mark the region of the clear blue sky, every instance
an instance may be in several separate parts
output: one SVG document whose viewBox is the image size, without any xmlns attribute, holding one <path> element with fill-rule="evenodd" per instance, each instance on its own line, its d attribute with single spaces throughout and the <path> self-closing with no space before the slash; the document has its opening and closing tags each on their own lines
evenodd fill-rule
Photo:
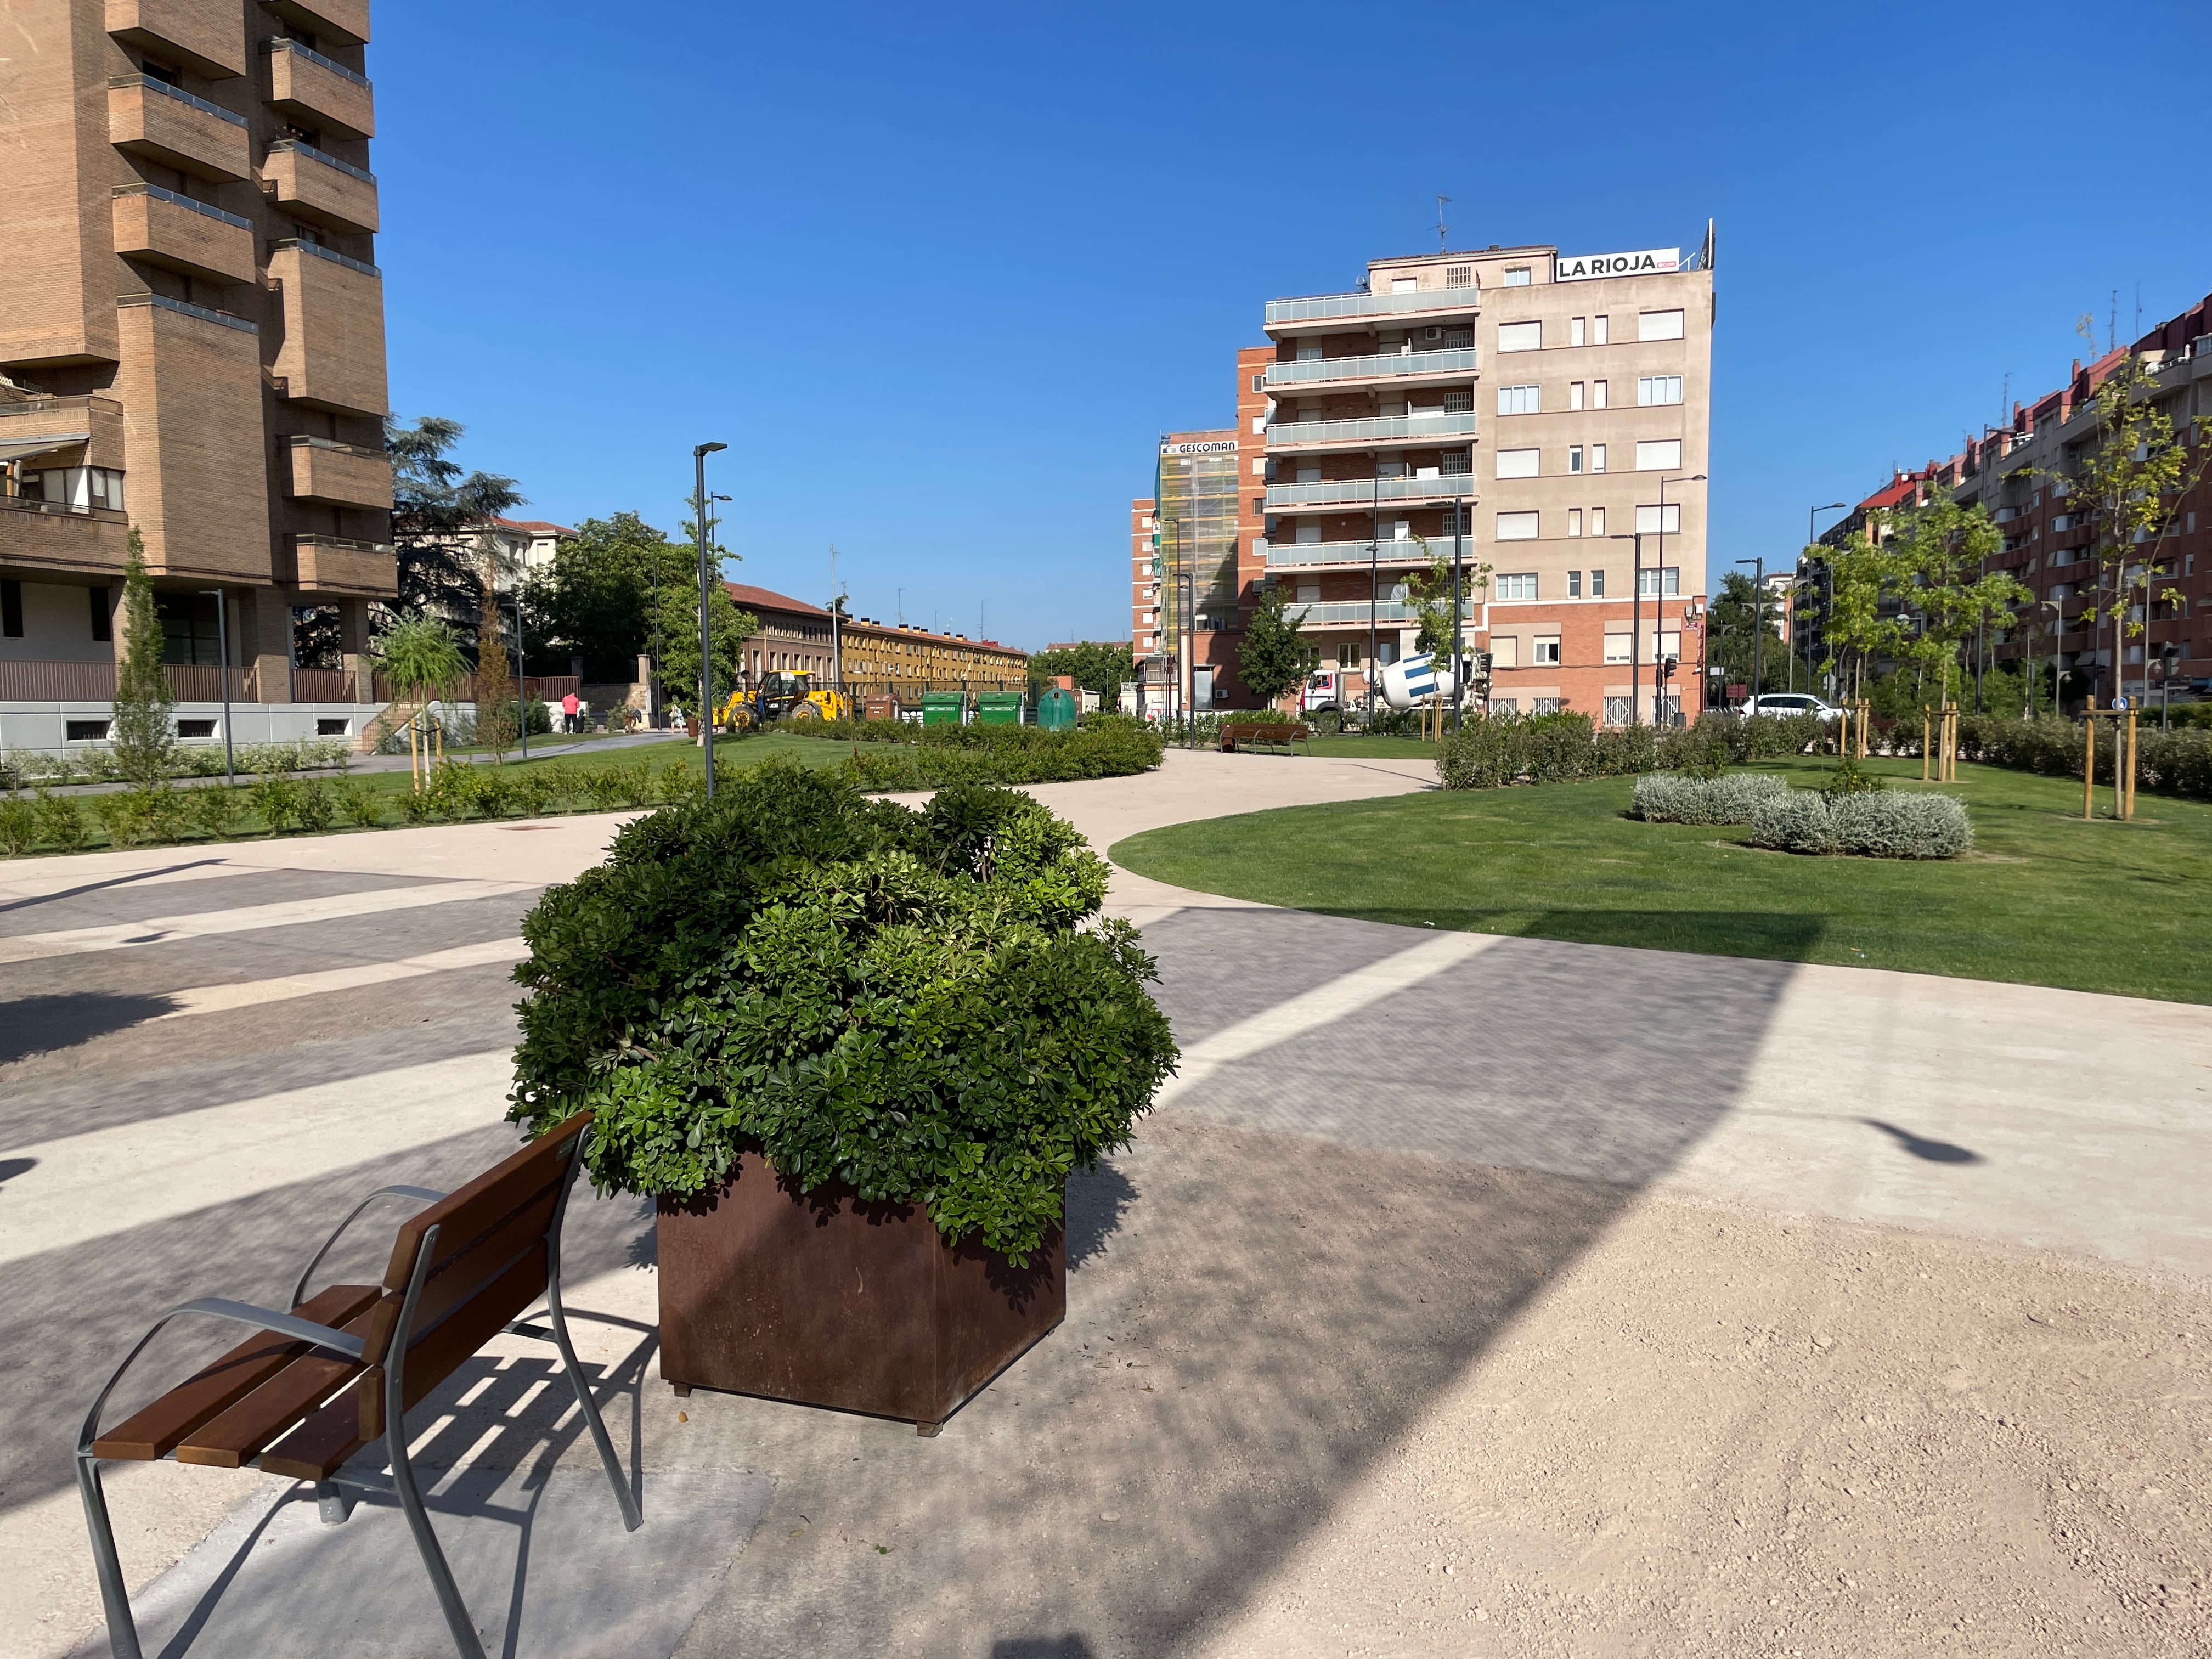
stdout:
<svg viewBox="0 0 2212 1659">
<path fill-rule="evenodd" d="M 757 6 L 378 0 L 369 67 L 378 87 L 392 398 L 401 415 L 446 414 L 467 424 L 465 463 L 519 477 L 537 515 L 567 523 L 631 507 L 665 527 L 680 516 L 695 441 L 728 441 L 714 464 L 736 577 L 819 601 L 828 592 L 830 544 L 861 613 L 958 628 L 1021 643 L 1127 635 L 1127 501 L 1149 490 L 1158 431 L 1230 423 L 1235 347 L 1256 342 L 1266 298 L 1352 287 L 1367 258 L 1432 246 L 1435 192 L 1450 195 L 1454 246 L 1544 240 L 1578 252 L 1690 244 L 1718 220 L 1711 560 L 1795 554 L 1810 503 L 1857 497 L 1999 416 L 2005 375 L 2023 398 L 2055 385 L 2079 350 L 2077 316 L 2160 321 L 2212 290 L 2197 85 L 2212 52 L 2212 9 L 2203 3 L 1762 6 Z"/>
</svg>

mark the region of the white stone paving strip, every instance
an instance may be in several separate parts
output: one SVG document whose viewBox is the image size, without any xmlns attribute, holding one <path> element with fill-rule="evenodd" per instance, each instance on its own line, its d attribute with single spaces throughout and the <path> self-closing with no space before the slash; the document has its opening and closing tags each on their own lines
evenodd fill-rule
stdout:
<svg viewBox="0 0 2212 1659">
<path fill-rule="evenodd" d="M 503 1119 L 512 1077 L 511 1053 L 501 1049 L 336 1081 L 5 1150 L 6 1157 L 32 1161 L 0 1194 L 0 1266 L 242 1199 L 421 1146 Z"/>
<path fill-rule="evenodd" d="M 156 1018 L 168 1019 L 251 1006 L 380 984 L 456 969 L 519 961 L 526 952 L 526 942 L 519 936 L 448 949 L 413 957 L 357 965 L 273 979 L 199 987 L 167 994 L 176 1006 Z"/>
<path fill-rule="evenodd" d="M 0 938 L 0 964 L 284 926 L 294 926 L 533 890 L 540 883 L 484 880 L 450 880 L 410 887 L 329 896 L 317 898 L 151 918 L 140 921 Z"/>
</svg>

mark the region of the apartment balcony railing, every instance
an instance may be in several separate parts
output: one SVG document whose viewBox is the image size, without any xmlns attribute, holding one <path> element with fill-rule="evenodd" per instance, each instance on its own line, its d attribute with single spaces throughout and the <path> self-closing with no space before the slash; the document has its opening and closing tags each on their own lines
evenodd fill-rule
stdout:
<svg viewBox="0 0 2212 1659">
<path fill-rule="evenodd" d="M 380 225 L 377 180 L 373 173 L 298 141 L 283 140 L 270 144 L 263 168 L 264 179 L 276 186 L 277 203 L 308 219 L 349 232 L 374 233 Z"/>
<path fill-rule="evenodd" d="M 1419 621 L 1419 611 L 1411 605 L 1394 600 L 1361 601 L 1292 603 L 1285 609 L 1297 614 L 1304 625 L 1368 624 L 1370 616 L 1376 623 L 1401 624 Z"/>
<path fill-rule="evenodd" d="M 117 670 L 113 662 L 0 661 L 0 701 L 68 702 L 112 702 L 116 694 Z M 175 699 L 185 702 L 216 702 L 222 700 L 222 669 L 217 665 L 164 665 L 163 674 Z M 230 696 L 234 702 L 255 702 L 253 669 L 235 666 L 230 670 Z"/>
<path fill-rule="evenodd" d="M 393 501 L 391 460 L 385 452 L 342 443 L 317 436 L 296 434 L 283 441 L 289 452 L 290 493 L 295 499 L 387 512 Z"/>
<path fill-rule="evenodd" d="M 112 577 L 122 574 L 127 561 L 128 517 L 123 512 L 0 496 L 0 564 Z"/>
<path fill-rule="evenodd" d="M 1267 365 L 1264 385 L 1268 391 L 1287 386 L 1450 374 L 1474 374 L 1478 367 L 1479 349 L 1471 346 L 1431 350 L 1272 362 Z"/>
<path fill-rule="evenodd" d="M 262 42 L 270 66 L 270 103 L 292 119 L 338 131 L 351 138 L 369 138 L 374 136 L 373 91 L 368 77 L 288 38 L 277 37 Z"/>
<path fill-rule="evenodd" d="M 143 182 L 112 188 L 112 223 L 115 252 L 173 268 L 204 280 L 229 285 L 251 282 L 256 274 L 252 222 L 193 198 Z"/>
<path fill-rule="evenodd" d="M 1432 477 L 1406 477 L 1268 484 L 1265 500 L 1267 508 L 1333 505 L 1356 506 L 1376 502 L 1398 503 L 1419 501 L 1446 501 L 1474 494 L 1474 479 L 1470 472 Z"/>
<path fill-rule="evenodd" d="M 225 180 L 243 180 L 251 170 L 248 131 L 245 117 L 148 76 L 133 74 L 111 77 L 108 82 L 109 137 L 116 147 L 184 172 Z"/>
<path fill-rule="evenodd" d="M 1471 312 L 1480 309 L 1480 289 L 1471 287 L 1433 289 L 1380 294 L 1356 293 L 1285 298 L 1267 302 L 1264 324 L 1268 326 L 1304 321 Z"/>
<path fill-rule="evenodd" d="M 390 598 L 397 592 L 397 561 L 392 545 L 319 534 L 301 534 L 293 538 L 295 584 L 300 592 L 327 596 Z"/>
<path fill-rule="evenodd" d="M 1265 434 L 1270 448 L 1358 441 L 1416 441 L 1427 437 L 1471 436 L 1477 433 L 1477 416 L 1472 412 L 1436 412 L 1399 416 L 1284 422 L 1268 426 Z"/>
<path fill-rule="evenodd" d="M 1449 557 L 1452 538 L 1449 535 L 1430 538 L 1430 554 L 1424 555 L 1419 543 L 1411 538 L 1286 544 L 1263 543 L 1261 549 L 1268 568 L 1298 568 L 1325 565 L 1365 566 L 1372 562 L 1386 568 L 1425 563 L 1439 552 Z"/>
</svg>

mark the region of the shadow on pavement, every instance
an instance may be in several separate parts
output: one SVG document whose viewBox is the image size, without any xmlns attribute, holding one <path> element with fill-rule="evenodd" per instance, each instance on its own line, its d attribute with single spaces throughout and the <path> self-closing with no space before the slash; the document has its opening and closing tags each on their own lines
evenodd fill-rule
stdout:
<svg viewBox="0 0 2212 1659">
<path fill-rule="evenodd" d="M 1928 1139 L 1880 1120 L 1864 1117 L 1860 1121 L 1890 1136 L 1904 1152 L 1925 1161 L 1956 1164 L 1975 1164 L 1986 1161 L 1981 1154 L 1949 1142 Z"/>
<path fill-rule="evenodd" d="M 0 1066 L 76 1047 L 161 1016 L 175 1006 L 174 998 L 164 994 L 141 994 L 80 992 L 72 994 L 13 998 L 9 1003 L 7 1018 L 0 1023 Z"/>
<path fill-rule="evenodd" d="M 1316 913 L 1419 929 L 1436 928 L 1626 947 L 1790 962 L 1805 961 L 1825 934 L 1827 918 L 1815 914 L 1742 910 L 1463 908 L 1440 905 L 1413 909 L 1334 910 Z"/>
</svg>

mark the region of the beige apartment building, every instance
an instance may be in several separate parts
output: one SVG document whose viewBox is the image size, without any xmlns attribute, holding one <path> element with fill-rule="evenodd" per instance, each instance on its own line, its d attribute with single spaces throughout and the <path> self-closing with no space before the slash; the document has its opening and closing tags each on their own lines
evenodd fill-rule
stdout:
<svg viewBox="0 0 2212 1659">
<path fill-rule="evenodd" d="M 1686 260 L 1677 248 L 1576 256 L 1539 245 L 1375 259 L 1360 291 L 1271 301 L 1263 319 L 1270 345 L 1239 351 L 1234 430 L 1235 450 L 1235 564 L 1225 574 L 1206 545 L 1180 562 L 1163 538 L 1158 576 L 1145 581 L 1145 520 L 1164 517 L 1169 444 L 1153 497 L 1133 502 L 1133 625 L 1140 653 L 1176 654 L 1174 589 L 1190 576 L 1191 645 L 1174 672 L 1210 665 L 1216 702 L 1234 707 L 1235 635 L 1267 584 L 1285 584 L 1326 665 L 1342 669 L 1356 698 L 1376 670 L 1412 650 L 1418 622 L 1413 585 L 1432 560 L 1458 549 L 1467 568 L 1491 567 L 1487 586 L 1468 587 L 1467 648 L 1492 653 L 1494 706 L 1528 713 L 1573 709 L 1608 725 L 1654 718 L 1654 661 L 1676 659 L 1662 714 L 1693 719 L 1701 705 L 1712 285 L 1711 236 Z"/>
<path fill-rule="evenodd" d="M 139 531 L 163 619 L 183 734 L 214 741 L 224 666 L 243 739 L 351 732 L 372 709 L 360 669 L 370 600 L 394 594 L 382 289 L 373 247 L 380 215 L 368 151 L 375 116 L 363 58 L 370 25 L 365 0 L 14 0 L 0 68 L 0 570 L 7 623 L 0 632 L 0 744 L 52 749 L 102 737 L 121 629 L 114 623 L 129 529 Z M 336 611 L 346 667 L 294 671 L 295 610 Z"/>
</svg>

